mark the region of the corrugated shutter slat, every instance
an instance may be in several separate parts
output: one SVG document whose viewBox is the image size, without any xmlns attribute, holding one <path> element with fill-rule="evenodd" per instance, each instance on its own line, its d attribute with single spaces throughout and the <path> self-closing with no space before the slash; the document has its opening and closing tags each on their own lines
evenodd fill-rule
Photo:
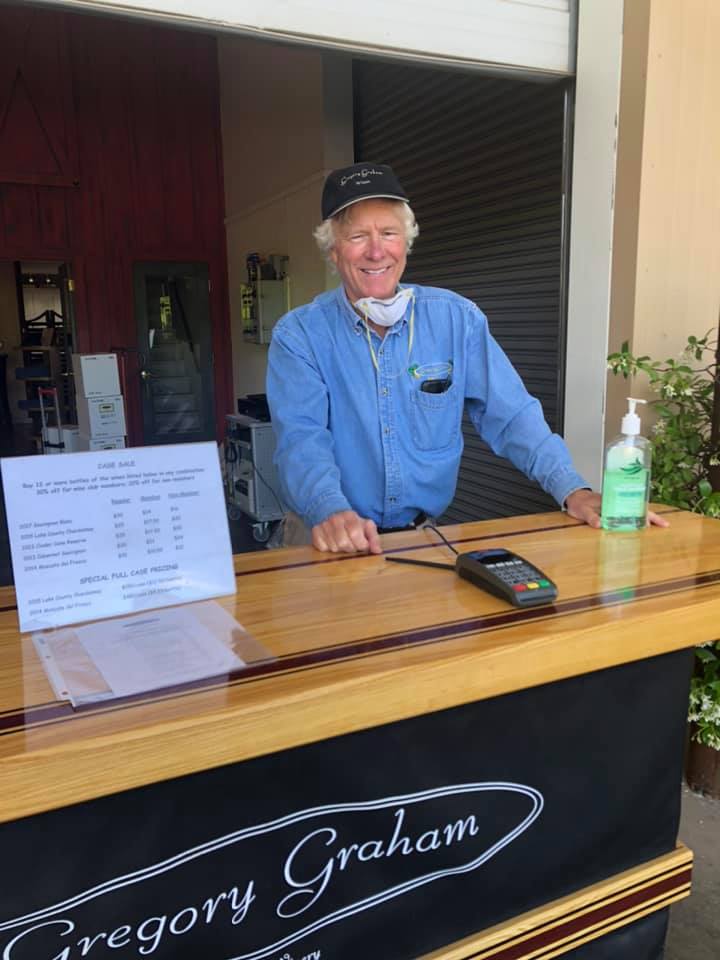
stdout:
<svg viewBox="0 0 720 960">
<path fill-rule="evenodd" d="M 542 84 L 375 61 L 355 60 L 355 159 L 392 164 L 409 194 L 422 231 L 407 266 L 406 281 L 451 288 L 477 303 L 488 317 L 493 334 L 507 352 L 531 392 L 539 398 L 552 429 L 561 429 L 562 395 L 563 318 L 561 314 L 563 138 L 565 101 L 565 84 Z M 464 417 L 465 446 L 456 495 L 445 517 L 449 520 L 480 519 L 553 509 L 554 501 L 507 462 L 494 456 Z"/>
</svg>

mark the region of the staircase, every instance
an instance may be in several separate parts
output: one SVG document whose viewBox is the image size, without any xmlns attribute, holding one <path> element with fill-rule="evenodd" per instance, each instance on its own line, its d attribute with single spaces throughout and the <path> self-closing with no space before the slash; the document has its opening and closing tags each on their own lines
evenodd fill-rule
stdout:
<svg viewBox="0 0 720 960">
<path fill-rule="evenodd" d="M 146 411 L 152 415 L 152 432 L 160 442 L 166 442 L 208 439 L 203 406 L 202 363 L 208 359 L 199 356 L 200 347 L 178 338 L 172 329 L 164 330 L 156 329 L 153 342 L 146 364 L 146 369 L 150 375 L 150 397 L 146 399 Z"/>
</svg>

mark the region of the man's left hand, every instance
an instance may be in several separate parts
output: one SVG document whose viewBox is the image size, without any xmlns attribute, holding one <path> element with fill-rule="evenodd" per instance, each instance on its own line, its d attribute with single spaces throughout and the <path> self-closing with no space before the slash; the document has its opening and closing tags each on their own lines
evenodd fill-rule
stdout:
<svg viewBox="0 0 720 960">
<path fill-rule="evenodd" d="M 568 514 L 574 518 L 583 522 L 596 529 L 601 527 L 600 513 L 601 505 L 601 497 L 599 493 L 585 489 L 575 491 L 568 496 L 565 502 L 565 507 Z M 668 527 L 669 523 L 666 519 L 651 511 L 648 511 L 647 519 L 648 525 L 652 524 L 661 527 Z"/>
</svg>

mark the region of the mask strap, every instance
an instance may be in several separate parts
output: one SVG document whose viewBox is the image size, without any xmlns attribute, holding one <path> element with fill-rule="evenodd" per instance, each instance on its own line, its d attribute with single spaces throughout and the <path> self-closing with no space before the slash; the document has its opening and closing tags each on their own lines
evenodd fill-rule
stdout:
<svg viewBox="0 0 720 960">
<path fill-rule="evenodd" d="M 376 354 L 372 343 L 368 320 L 368 314 L 364 310 L 363 323 L 373 365 L 379 375 L 379 366 Z M 409 320 L 409 332 L 407 362 L 409 363 L 414 340 L 414 316 L 415 298 L 413 294 L 412 299 L 411 312 Z"/>
<path fill-rule="evenodd" d="M 372 345 L 367 313 L 364 314 L 363 323 L 364 327 L 373 365 L 377 373 L 379 373 L 379 366 L 376 354 Z"/>
</svg>

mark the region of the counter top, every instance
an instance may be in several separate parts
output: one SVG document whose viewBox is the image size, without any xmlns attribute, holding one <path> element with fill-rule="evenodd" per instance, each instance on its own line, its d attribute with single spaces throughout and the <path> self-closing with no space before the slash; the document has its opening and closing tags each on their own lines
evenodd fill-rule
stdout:
<svg viewBox="0 0 720 960">
<path fill-rule="evenodd" d="M 272 656 L 230 676 L 80 708 L 55 700 L 29 635 L 19 635 L 12 588 L 0 592 L 0 821 L 13 819 L 138 786 L 706 642 L 720 635 L 720 521 L 659 507 L 671 521 L 669 529 L 651 528 L 634 535 L 597 532 L 558 512 L 444 527 L 443 531 L 459 551 L 505 545 L 543 569 L 559 586 L 559 599 L 553 606 L 518 611 L 446 571 L 384 562 L 384 557 L 322 554 L 305 547 L 236 556 L 237 594 L 219 601 Z M 453 556 L 430 529 L 384 536 L 386 553 L 450 563 Z"/>
</svg>

